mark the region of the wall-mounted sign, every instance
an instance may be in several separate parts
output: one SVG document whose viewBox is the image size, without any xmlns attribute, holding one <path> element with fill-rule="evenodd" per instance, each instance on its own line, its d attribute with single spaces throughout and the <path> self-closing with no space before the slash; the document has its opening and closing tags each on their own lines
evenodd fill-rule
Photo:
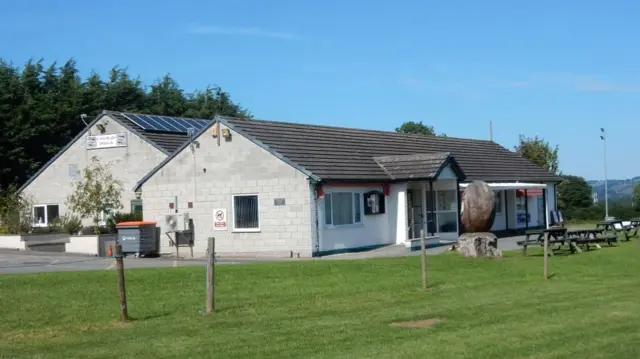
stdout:
<svg viewBox="0 0 640 359">
<path fill-rule="evenodd" d="M 226 209 L 214 209 L 213 213 L 214 227 L 213 229 L 217 231 L 226 231 L 227 229 L 227 216 Z"/>
<path fill-rule="evenodd" d="M 127 136 L 126 132 L 122 132 L 122 133 L 102 135 L 93 135 L 87 136 L 87 149 L 113 148 L 114 147 L 127 147 Z"/>
</svg>

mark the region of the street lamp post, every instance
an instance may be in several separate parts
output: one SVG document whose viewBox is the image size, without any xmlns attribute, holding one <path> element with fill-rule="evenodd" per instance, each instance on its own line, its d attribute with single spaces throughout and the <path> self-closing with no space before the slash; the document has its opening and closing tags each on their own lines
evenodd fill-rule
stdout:
<svg viewBox="0 0 640 359">
<path fill-rule="evenodd" d="M 605 220 L 609 220 L 608 203 L 608 192 L 607 171 L 607 154 L 606 137 L 606 133 L 604 128 L 601 128 L 601 140 L 603 140 L 604 148 L 604 172 L 605 194 Z"/>
</svg>

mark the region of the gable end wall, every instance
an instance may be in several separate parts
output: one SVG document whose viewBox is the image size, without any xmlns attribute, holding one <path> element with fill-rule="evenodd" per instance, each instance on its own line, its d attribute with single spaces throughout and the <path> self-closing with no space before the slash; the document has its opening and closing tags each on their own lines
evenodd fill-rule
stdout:
<svg viewBox="0 0 640 359">
<path fill-rule="evenodd" d="M 132 189 L 137 182 L 152 169 L 166 158 L 165 154 L 108 116 L 103 116 L 98 122 L 89 129 L 74 143 L 28 185 L 21 192 L 32 199 L 35 204 L 59 204 L 61 215 L 67 213 L 66 198 L 72 193 L 74 176 L 72 169 L 76 167 L 79 173 L 76 178 L 81 178 L 83 169 L 90 163 L 93 156 L 97 156 L 103 164 L 111 162 L 111 170 L 114 177 L 122 181 L 122 211 L 130 212 L 130 201 L 136 197 Z M 100 135 L 96 125 L 103 124 L 106 129 L 105 134 L 127 133 L 127 147 L 121 147 L 86 150 L 87 135 Z M 90 224 L 92 220 L 84 220 L 85 224 Z"/>
<path fill-rule="evenodd" d="M 165 216 L 172 213 L 169 206 L 177 196 L 178 212 L 187 212 L 194 223 L 194 257 L 206 254 L 207 238 L 213 235 L 216 239 L 216 252 L 222 256 L 253 255 L 287 257 L 292 254 L 308 257 L 312 255 L 312 218 L 315 212 L 308 178 L 299 171 L 235 131 L 230 130 L 232 140 L 220 139 L 220 147 L 208 128 L 196 139 L 199 145 L 193 152 L 188 146 L 155 173 L 142 186 L 144 219 L 157 222 L 161 232 L 161 251 L 175 253 L 175 247 L 170 246 L 170 240 L 175 234 L 167 234 L 167 227 L 164 223 Z M 258 194 L 260 232 L 233 232 L 234 216 L 232 206 L 233 194 Z M 213 231 L 213 211 L 220 208 L 227 210 L 227 231 Z M 285 205 L 274 205 L 274 199 L 285 199 Z M 190 250 L 185 247 L 180 247 L 181 256 Z M 188 202 L 192 202 L 192 208 L 188 208 Z"/>
</svg>

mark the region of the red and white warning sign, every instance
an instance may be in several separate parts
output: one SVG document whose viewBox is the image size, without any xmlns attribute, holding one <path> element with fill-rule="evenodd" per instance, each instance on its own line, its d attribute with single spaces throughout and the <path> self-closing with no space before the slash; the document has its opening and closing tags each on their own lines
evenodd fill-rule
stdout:
<svg viewBox="0 0 640 359">
<path fill-rule="evenodd" d="M 214 225 L 214 230 L 221 231 L 227 230 L 227 216 L 226 209 L 214 209 L 213 213 Z"/>
</svg>

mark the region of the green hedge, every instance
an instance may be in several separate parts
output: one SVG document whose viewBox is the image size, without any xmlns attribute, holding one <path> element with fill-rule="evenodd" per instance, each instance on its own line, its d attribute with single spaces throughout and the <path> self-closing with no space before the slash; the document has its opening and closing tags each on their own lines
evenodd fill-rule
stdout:
<svg viewBox="0 0 640 359">
<path fill-rule="evenodd" d="M 585 221 L 602 220 L 605 216 L 605 209 L 604 205 L 599 204 L 584 208 L 568 208 L 560 209 L 564 217 L 565 221 Z M 634 207 L 630 204 L 622 203 L 611 203 L 609 206 L 609 215 L 622 220 L 628 220 L 635 217 L 640 217 L 640 208 Z"/>
</svg>

